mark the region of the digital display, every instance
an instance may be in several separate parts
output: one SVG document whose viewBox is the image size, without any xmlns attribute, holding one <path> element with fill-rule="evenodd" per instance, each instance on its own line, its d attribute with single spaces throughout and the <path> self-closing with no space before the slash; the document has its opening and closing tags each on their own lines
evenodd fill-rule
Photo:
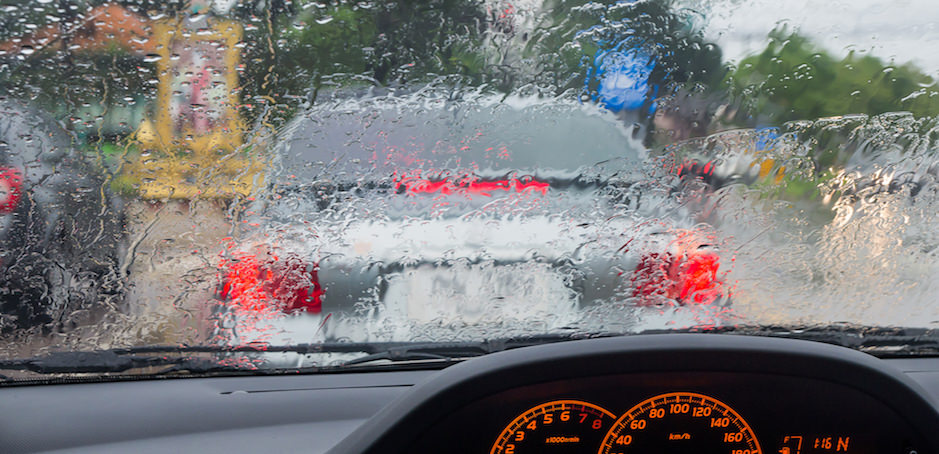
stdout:
<svg viewBox="0 0 939 454">
<path fill-rule="evenodd" d="M 800 434 L 796 435 L 787 435 L 783 437 L 782 443 L 777 452 L 781 454 L 812 454 L 817 453 L 840 452 L 848 453 L 852 451 L 851 435 L 836 434 L 838 435 L 824 434 L 809 435 Z"/>
</svg>

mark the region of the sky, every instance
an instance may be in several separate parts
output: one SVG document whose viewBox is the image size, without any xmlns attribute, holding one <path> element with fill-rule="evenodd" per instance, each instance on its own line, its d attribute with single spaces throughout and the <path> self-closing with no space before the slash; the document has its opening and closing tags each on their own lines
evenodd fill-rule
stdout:
<svg viewBox="0 0 939 454">
<path fill-rule="evenodd" d="M 935 78 L 939 79 L 939 0 L 884 0 L 880 1 L 862 0 L 686 0 L 684 4 L 703 13 L 708 17 L 705 33 L 708 39 L 722 47 L 726 61 L 736 62 L 745 56 L 761 51 L 767 43 L 767 33 L 780 24 L 786 24 L 790 30 L 798 31 L 836 55 L 845 55 L 852 50 L 858 53 L 869 53 L 896 64 L 911 62 Z"/>
</svg>

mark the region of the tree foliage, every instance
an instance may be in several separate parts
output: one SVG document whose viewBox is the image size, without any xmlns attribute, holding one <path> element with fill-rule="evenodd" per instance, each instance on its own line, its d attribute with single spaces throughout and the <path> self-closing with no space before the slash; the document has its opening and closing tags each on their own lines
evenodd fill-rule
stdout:
<svg viewBox="0 0 939 454">
<path fill-rule="evenodd" d="M 429 74 L 470 74 L 474 71 L 472 54 L 469 50 L 481 31 L 482 12 L 476 0 L 404 0 L 396 2 L 377 2 L 373 3 L 340 1 L 328 2 L 296 1 L 289 6 L 263 2 L 242 4 L 234 13 L 236 19 L 246 24 L 246 46 L 244 59 L 248 67 L 243 75 L 246 92 L 290 98 L 307 97 L 326 84 L 355 80 L 368 84 L 382 85 L 406 83 Z"/>
<path fill-rule="evenodd" d="M 939 92 L 933 79 L 911 64 L 895 65 L 869 55 L 859 55 L 853 51 L 841 60 L 814 45 L 804 36 L 779 29 L 770 34 L 770 44 L 759 54 L 743 59 L 726 80 L 746 116 L 745 123 L 756 124 L 777 124 L 792 120 L 811 119 L 856 113 L 875 115 L 887 112 L 908 111 L 917 116 L 934 116 L 939 114 Z"/>
</svg>

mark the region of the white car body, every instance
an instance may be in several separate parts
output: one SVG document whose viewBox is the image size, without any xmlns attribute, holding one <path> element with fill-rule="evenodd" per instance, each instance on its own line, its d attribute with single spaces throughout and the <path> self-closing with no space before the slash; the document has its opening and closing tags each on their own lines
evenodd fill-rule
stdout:
<svg viewBox="0 0 939 454">
<path fill-rule="evenodd" d="M 315 309 L 284 314 L 271 305 L 258 305 L 250 283 L 223 283 L 224 289 L 247 288 L 247 303 L 223 290 L 230 307 L 220 324 L 221 342 L 239 345 L 255 343 L 283 344 L 322 341 L 338 331 L 351 340 L 413 339 L 416 333 L 453 332 L 456 324 L 463 337 L 485 336 L 487 331 L 507 333 L 537 319 L 545 332 L 568 328 L 606 305 L 621 309 L 637 296 L 635 270 L 651 258 L 677 263 L 709 246 L 669 195 L 670 187 L 652 180 L 641 141 L 611 115 L 593 106 L 559 99 L 517 99 L 504 102 L 484 94 L 458 101 L 441 100 L 438 94 L 419 93 L 411 96 L 354 99 L 313 111 L 285 130 L 270 194 L 257 201 L 258 224 L 230 249 L 229 266 L 240 267 L 238 281 L 269 272 L 263 263 L 292 263 L 272 272 L 291 274 L 289 281 Z M 259 270 L 242 271 L 248 261 Z M 261 295 L 262 299 L 279 291 L 274 288 Z"/>
</svg>

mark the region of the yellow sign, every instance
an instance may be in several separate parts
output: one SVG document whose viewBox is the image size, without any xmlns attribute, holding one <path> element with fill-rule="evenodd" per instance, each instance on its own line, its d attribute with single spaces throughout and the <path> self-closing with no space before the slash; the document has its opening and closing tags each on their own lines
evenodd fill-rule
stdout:
<svg viewBox="0 0 939 454">
<path fill-rule="evenodd" d="M 260 177 L 261 164 L 252 159 L 243 148 L 243 126 L 236 109 L 239 103 L 237 67 L 241 59 L 238 44 L 242 37 L 242 26 L 236 22 L 207 17 L 196 23 L 182 17 L 153 24 L 156 54 L 147 56 L 157 60 L 158 90 L 154 121 L 145 121 L 135 136 L 143 151 L 138 162 L 130 163 L 127 174 L 138 185 L 140 197 L 152 199 L 211 197 L 228 197 L 250 193 Z"/>
</svg>

